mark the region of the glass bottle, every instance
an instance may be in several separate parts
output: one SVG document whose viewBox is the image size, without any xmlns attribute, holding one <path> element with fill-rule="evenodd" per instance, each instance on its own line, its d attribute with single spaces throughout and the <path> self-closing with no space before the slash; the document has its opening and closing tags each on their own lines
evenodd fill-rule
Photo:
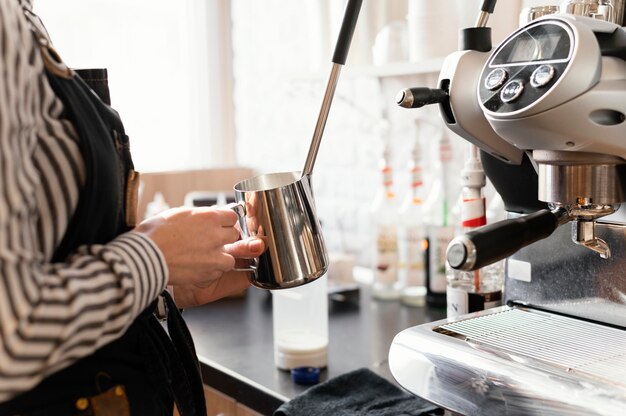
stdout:
<svg viewBox="0 0 626 416">
<path fill-rule="evenodd" d="M 454 237 L 454 227 L 451 221 L 451 209 L 454 201 L 451 197 L 451 187 L 449 181 L 452 156 L 452 149 L 447 135 L 443 132 L 439 141 L 439 156 L 434 168 L 432 188 L 424 205 L 424 221 L 426 225 L 427 244 L 426 255 L 426 302 L 429 307 L 446 307 L 446 254 L 447 246 Z"/>
<path fill-rule="evenodd" d="M 386 300 L 394 300 L 400 298 L 400 283 L 398 279 L 398 226 L 396 202 L 395 195 L 393 191 L 393 170 L 389 162 L 390 149 L 386 143 L 379 164 L 379 170 L 381 177 L 380 185 L 370 209 L 371 220 L 373 235 L 373 248 L 372 265 L 374 277 L 372 287 L 372 295 L 375 299 Z"/>
<path fill-rule="evenodd" d="M 503 271 L 503 260 L 475 271 L 459 271 L 447 266 L 447 314 L 448 318 L 482 310 L 501 305 L 502 301 Z M 461 173 L 462 194 L 460 232 L 465 233 L 487 224 L 486 213 L 486 205 L 483 190 L 486 180 L 478 154 L 477 146 L 470 145 L 470 154 Z"/>
<path fill-rule="evenodd" d="M 426 235 L 423 217 L 423 200 L 422 196 L 423 186 L 423 176 L 421 162 L 421 144 L 416 140 L 409 165 L 410 181 L 410 188 L 405 197 L 398 213 L 400 225 L 399 232 L 399 277 L 401 288 L 401 303 L 411 306 L 424 306 L 426 297 L 425 270 Z"/>
<path fill-rule="evenodd" d="M 487 222 L 489 224 L 506 219 L 506 212 L 504 202 L 500 194 L 494 190 L 491 197 L 491 201 L 488 203 L 486 212 Z M 505 273 L 505 259 L 488 266 L 490 274 L 496 275 L 502 281 L 497 284 L 501 286 L 503 291 L 503 284 Z M 499 304 L 495 304 L 492 306 L 499 306 Z"/>
</svg>

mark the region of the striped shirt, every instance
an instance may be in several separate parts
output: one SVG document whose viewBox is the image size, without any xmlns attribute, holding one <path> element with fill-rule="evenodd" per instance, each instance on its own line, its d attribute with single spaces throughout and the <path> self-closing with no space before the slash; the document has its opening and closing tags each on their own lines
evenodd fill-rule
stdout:
<svg viewBox="0 0 626 416">
<path fill-rule="evenodd" d="M 151 240 L 135 231 L 124 234 L 107 244 L 81 247 L 62 264 L 50 262 L 75 209 L 84 175 L 84 166 L 77 144 L 77 135 L 72 125 L 63 118 L 63 105 L 55 96 L 46 79 L 43 63 L 22 9 L 32 7 L 30 0 L 0 0 L 0 403 L 32 388 L 45 377 L 92 353 L 100 347 L 120 337 L 139 314 L 165 287 L 167 280 L 167 268 L 162 254 Z"/>
</svg>

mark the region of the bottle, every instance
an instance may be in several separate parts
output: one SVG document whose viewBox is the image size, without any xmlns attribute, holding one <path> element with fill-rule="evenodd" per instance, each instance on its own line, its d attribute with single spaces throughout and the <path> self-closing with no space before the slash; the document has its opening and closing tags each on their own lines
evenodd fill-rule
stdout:
<svg viewBox="0 0 626 416">
<path fill-rule="evenodd" d="M 506 219 L 506 213 L 505 209 L 504 202 L 500 194 L 494 191 L 492 194 L 491 200 L 487 207 L 486 213 L 487 223 L 492 223 L 500 221 Z"/>
<path fill-rule="evenodd" d="M 399 231 L 399 278 L 401 289 L 401 302 L 406 305 L 413 306 L 424 306 L 426 297 L 425 270 L 426 235 L 423 219 L 423 204 L 422 193 L 423 185 L 421 159 L 421 144 L 416 140 L 409 165 L 410 181 L 410 188 L 398 212 L 400 224 Z"/>
<path fill-rule="evenodd" d="M 169 209 L 170 207 L 166 201 L 164 196 L 162 192 L 157 191 L 154 195 L 153 200 L 147 204 L 145 213 L 143 218 L 149 218 L 162 212 Z"/>
<path fill-rule="evenodd" d="M 500 221 L 506 219 L 506 213 L 504 201 L 499 193 L 494 190 L 491 197 L 491 200 L 487 206 L 486 214 L 487 222 L 488 224 Z M 489 273 L 495 274 L 503 282 L 505 274 L 505 260 L 502 260 L 487 266 Z M 501 306 L 498 304 L 488 306 L 490 307 Z M 497 283 L 499 284 L 503 285 L 503 283 Z"/>
<path fill-rule="evenodd" d="M 272 299 L 274 358 L 275 364 L 278 368 L 286 370 L 301 367 L 323 368 L 327 366 L 328 334 L 328 299 L 327 276 L 325 275 L 312 282 L 294 288 L 271 291 Z"/>
<path fill-rule="evenodd" d="M 461 315 L 501 305 L 502 301 L 503 271 L 503 260 L 475 271 L 459 271 L 447 266 L 447 317 L 451 318 Z M 460 231 L 464 233 L 487 224 L 486 213 L 486 205 L 483 190 L 486 183 L 486 178 L 480 161 L 477 147 L 470 144 L 470 154 L 461 173 L 462 197 Z"/>
<path fill-rule="evenodd" d="M 442 133 L 439 142 L 439 157 L 434 166 L 433 181 L 430 192 L 423 208 L 424 214 L 424 221 L 426 225 L 427 245 L 425 258 L 426 264 L 426 302 L 428 306 L 446 308 L 446 254 L 447 246 L 454 237 L 454 229 L 451 219 L 451 211 L 454 200 L 450 197 L 451 193 L 451 187 L 449 182 L 452 151 L 450 143 L 446 134 Z"/>
<path fill-rule="evenodd" d="M 380 300 L 397 300 L 400 296 L 400 283 L 398 279 L 398 221 L 395 195 L 393 191 L 393 170 L 389 162 L 389 146 L 388 141 L 383 150 L 383 154 L 379 162 L 379 170 L 381 177 L 380 185 L 370 209 L 370 214 L 373 233 L 373 253 L 372 257 L 373 281 L 371 292 L 373 297 Z"/>
</svg>

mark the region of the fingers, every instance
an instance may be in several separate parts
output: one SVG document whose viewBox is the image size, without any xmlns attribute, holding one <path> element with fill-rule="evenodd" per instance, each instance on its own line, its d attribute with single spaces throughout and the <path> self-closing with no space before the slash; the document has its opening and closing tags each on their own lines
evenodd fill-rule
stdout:
<svg viewBox="0 0 626 416">
<path fill-rule="evenodd" d="M 215 280 L 234 268 L 236 257 L 245 257 L 252 258 L 257 256 L 265 249 L 262 241 L 253 242 L 249 241 L 238 243 L 240 235 L 235 225 L 238 219 L 237 214 L 232 210 L 225 208 L 197 207 L 172 209 L 141 223 L 135 230 L 151 238 L 163 254 L 169 271 L 170 283 L 180 285 Z"/>
<path fill-rule="evenodd" d="M 220 234 L 222 244 L 226 244 L 236 242 L 241 238 L 241 234 L 237 226 L 238 222 L 238 217 L 236 213 L 230 209 L 220 208 L 214 208 L 206 213 L 215 217 L 214 221 L 221 226 L 221 229 L 211 229 L 206 231 L 211 232 L 216 232 Z"/>
<path fill-rule="evenodd" d="M 215 292 L 216 295 L 221 298 L 222 297 L 232 295 L 239 293 L 248 288 L 251 284 L 249 279 L 247 275 L 241 273 L 231 272 L 225 274 L 222 278 L 218 280 L 217 285 Z"/>
<path fill-rule="evenodd" d="M 238 217 L 236 213 L 229 209 L 216 208 L 212 207 L 201 207 L 193 210 L 192 215 L 196 217 L 197 232 L 201 238 L 212 239 L 216 245 L 221 246 L 225 244 L 232 243 L 240 239 L 240 232 L 236 226 Z"/>
<path fill-rule="evenodd" d="M 197 301 L 201 304 L 209 302 L 228 296 L 240 293 L 251 285 L 247 275 L 241 273 L 231 272 L 225 274 L 219 279 L 214 281 L 205 287 L 197 287 L 196 297 Z"/>
<path fill-rule="evenodd" d="M 220 229 L 214 230 L 207 230 L 208 233 L 214 233 L 218 236 L 220 245 L 224 245 L 226 244 L 233 243 L 239 240 L 241 235 L 239 231 L 234 227 L 221 227 Z"/>
<path fill-rule="evenodd" d="M 226 272 L 231 270 L 235 267 L 236 261 L 235 257 L 225 251 L 224 251 L 220 257 L 219 258 L 219 262 L 216 266 L 215 268 L 221 273 Z"/>
<path fill-rule="evenodd" d="M 227 244 L 224 248 L 226 253 L 227 253 L 235 258 L 253 258 L 257 257 L 262 254 L 265 250 L 266 246 L 264 242 L 261 238 L 256 237 L 252 237 L 244 240 L 237 241 L 231 244 Z"/>
<path fill-rule="evenodd" d="M 184 308 L 202 305 L 227 296 L 241 293 L 250 286 L 250 282 L 245 274 L 233 272 L 226 273 L 216 280 L 190 285 L 175 286 L 174 291 L 175 299 L 178 306 Z"/>
<path fill-rule="evenodd" d="M 237 214 L 232 210 L 227 208 L 205 207 L 199 207 L 194 209 L 194 214 L 210 217 L 212 219 L 219 225 L 223 227 L 234 227 L 237 222 L 238 218 Z"/>
</svg>

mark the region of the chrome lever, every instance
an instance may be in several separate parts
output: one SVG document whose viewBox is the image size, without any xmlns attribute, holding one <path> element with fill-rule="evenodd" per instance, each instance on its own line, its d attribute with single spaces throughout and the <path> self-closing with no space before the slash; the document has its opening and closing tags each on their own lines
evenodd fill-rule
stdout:
<svg viewBox="0 0 626 416">
<path fill-rule="evenodd" d="M 602 259 L 609 259 L 611 256 L 610 248 L 605 241 L 595 236 L 595 222 L 593 221 L 576 220 L 572 222 L 572 241 L 577 244 L 585 247 L 599 254 Z"/>
</svg>

